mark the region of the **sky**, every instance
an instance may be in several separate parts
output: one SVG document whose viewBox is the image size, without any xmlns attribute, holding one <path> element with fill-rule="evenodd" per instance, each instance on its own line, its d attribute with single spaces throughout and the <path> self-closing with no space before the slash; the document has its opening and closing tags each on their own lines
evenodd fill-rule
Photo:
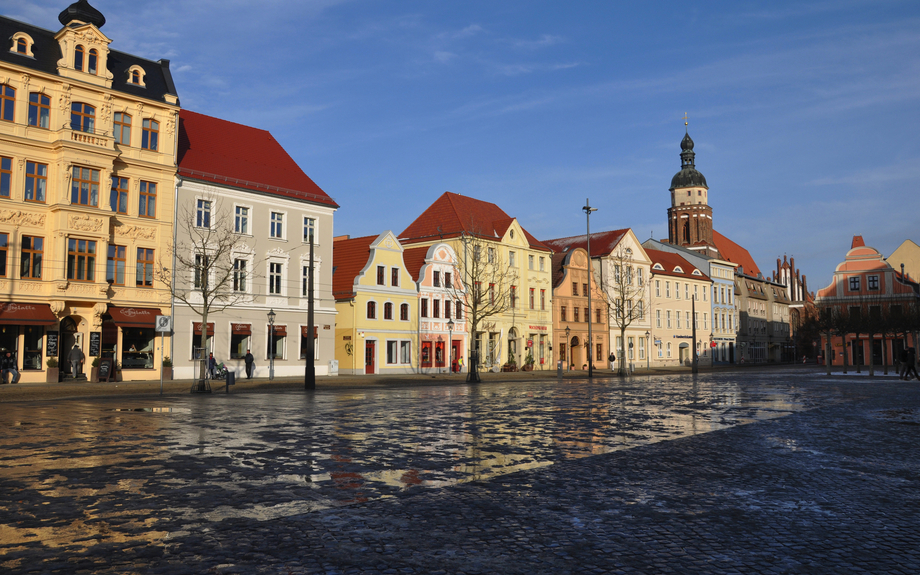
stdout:
<svg viewBox="0 0 920 575">
<path fill-rule="evenodd" d="M 915 0 L 743 1 L 668 2 L 504 0 L 498 1 L 364 0 L 89 0 L 105 17 L 112 48 L 154 60 L 169 59 L 183 108 L 270 131 L 308 175 L 341 206 L 334 218 L 335 234 L 366 235 L 403 230 L 445 190 L 494 202 L 540 240 L 575 235 L 586 231 L 585 200 L 597 209 L 590 221 L 592 232 L 631 227 L 639 239 L 666 239 L 670 180 L 679 169 L 685 113 L 696 152 L 696 167 L 707 179 L 715 229 L 748 249 L 765 275 L 776 267 L 776 257 L 792 256 L 814 292 L 828 284 L 856 234 L 887 257 L 907 238 L 920 243 L 920 137 L 920 3 Z M 0 0 L 0 13 L 56 32 L 66 0 Z"/>
</svg>

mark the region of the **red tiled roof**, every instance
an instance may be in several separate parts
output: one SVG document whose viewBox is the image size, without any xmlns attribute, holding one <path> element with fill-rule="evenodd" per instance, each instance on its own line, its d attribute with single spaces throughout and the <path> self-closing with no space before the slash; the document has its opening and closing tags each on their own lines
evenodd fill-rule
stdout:
<svg viewBox="0 0 920 575">
<path fill-rule="evenodd" d="M 449 192 L 445 192 L 397 237 L 402 243 L 409 243 L 432 240 L 438 238 L 455 238 L 463 233 L 497 241 L 503 236 L 514 219 L 495 204 Z M 533 249 L 550 252 L 551 250 L 522 227 L 525 237 Z"/>
<path fill-rule="evenodd" d="M 419 281 L 420 268 L 424 265 L 426 256 L 430 248 L 431 247 L 426 246 L 422 247 L 410 248 L 404 250 L 403 255 L 403 260 L 406 267 L 415 282 Z"/>
<path fill-rule="evenodd" d="M 373 235 L 356 238 L 338 240 L 333 242 L 333 297 L 337 300 L 345 300 L 354 297 L 354 282 L 357 275 L 367 264 L 370 253 L 370 245 L 378 236 Z"/>
<path fill-rule="evenodd" d="M 743 268 L 743 273 L 748 276 L 757 277 L 761 272 L 748 251 L 713 229 L 713 242 L 720 253 L 723 260 L 738 264 Z"/>
<path fill-rule="evenodd" d="M 680 255 L 675 253 L 668 252 L 652 249 L 645 249 L 646 252 L 652 263 L 652 268 L 651 273 L 654 275 L 665 275 L 705 281 L 711 281 L 708 275 L 699 270 L 701 275 L 696 275 L 692 272 L 698 269 Z M 659 270 L 654 268 L 655 264 L 661 264 L 665 271 Z M 673 271 L 678 265 L 683 272 Z"/>
<path fill-rule="evenodd" d="M 178 156 L 179 174 L 187 178 L 212 183 L 228 185 L 249 190 L 337 207 L 335 201 L 310 179 L 268 131 L 246 126 L 181 109 L 179 123 L 179 145 Z"/>
<path fill-rule="evenodd" d="M 615 251 L 616 247 L 620 241 L 628 232 L 629 228 L 624 229 L 593 233 L 590 235 L 591 241 L 591 258 L 607 256 Z M 542 242 L 551 248 L 554 252 L 563 252 L 577 248 L 581 248 L 587 250 L 587 240 L 586 235 L 581 235 L 557 239 L 545 240 Z"/>
</svg>

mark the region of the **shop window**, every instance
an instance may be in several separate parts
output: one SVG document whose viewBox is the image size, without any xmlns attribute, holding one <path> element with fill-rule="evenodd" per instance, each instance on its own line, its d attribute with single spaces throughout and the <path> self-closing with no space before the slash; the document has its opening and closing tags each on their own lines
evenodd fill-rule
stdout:
<svg viewBox="0 0 920 575">
<path fill-rule="evenodd" d="M 300 353 L 299 358 L 304 361 L 307 357 L 307 348 L 309 341 L 309 332 L 307 326 L 302 326 L 301 330 L 300 345 Z M 318 331 L 318 327 L 314 325 L 313 346 L 313 354 L 314 360 L 319 358 Z"/>
<path fill-rule="evenodd" d="M 286 331 L 283 326 L 275 326 L 275 331 L 274 335 L 270 334 L 267 343 L 268 344 L 266 357 L 269 358 L 274 357 L 274 359 L 283 359 L 284 353 L 284 349 L 286 338 Z"/>
<path fill-rule="evenodd" d="M 248 349 L 251 349 L 251 326 L 248 324 L 231 324 L 230 349 L 230 359 L 244 359 Z"/>
<path fill-rule="evenodd" d="M 152 328 L 122 328 L 122 346 L 121 361 L 122 369 L 154 369 L 154 345 L 155 333 Z"/>
<path fill-rule="evenodd" d="M 44 328 L 36 326 L 27 326 L 23 328 L 24 332 L 24 343 L 22 367 L 23 371 L 30 370 L 42 370 L 42 353 Z"/>
</svg>

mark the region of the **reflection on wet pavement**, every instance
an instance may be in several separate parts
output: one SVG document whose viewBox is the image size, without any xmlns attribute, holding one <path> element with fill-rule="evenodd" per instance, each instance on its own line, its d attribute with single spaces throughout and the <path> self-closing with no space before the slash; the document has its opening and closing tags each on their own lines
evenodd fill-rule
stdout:
<svg viewBox="0 0 920 575">
<path fill-rule="evenodd" d="M 786 415 L 833 399 L 788 385 L 780 373 L 744 385 L 736 375 L 681 376 L 565 382 L 522 382 L 476 386 L 438 386 L 337 392 L 197 396 L 136 399 L 136 406 L 107 400 L 9 405 L 0 416 L 2 455 L 0 459 L 0 542 L 6 555 L 38 545 L 69 547 L 72 552 L 102 543 L 159 543 L 208 523 L 234 517 L 264 520 L 392 496 L 405 489 L 442 487 L 550 465 L 561 460 L 591 456 Z"/>
</svg>

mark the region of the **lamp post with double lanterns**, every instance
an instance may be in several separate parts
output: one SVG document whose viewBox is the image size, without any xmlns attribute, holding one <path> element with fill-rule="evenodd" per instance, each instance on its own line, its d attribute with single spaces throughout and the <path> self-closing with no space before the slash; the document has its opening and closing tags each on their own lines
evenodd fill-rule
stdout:
<svg viewBox="0 0 920 575">
<path fill-rule="evenodd" d="M 270 335 L 269 360 L 270 367 L 269 374 L 269 380 L 273 380 L 274 372 L 274 358 L 275 354 L 274 333 L 274 322 L 276 314 L 271 308 L 267 315 L 268 316 Z"/>
<path fill-rule="evenodd" d="M 571 365 L 571 352 L 570 332 L 570 328 L 568 325 L 565 329 L 566 338 L 566 342 L 565 344 L 568 351 L 566 359 L 566 370 L 568 370 Z"/>
<path fill-rule="evenodd" d="M 646 344 L 647 369 L 647 371 L 650 370 L 650 333 L 648 330 L 645 332 Z"/>
<path fill-rule="evenodd" d="M 593 271 L 592 266 L 590 243 L 590 216 L 592 212 L 597 211 L 597 208 L 590 207 L 589 201 L 586 197 L 586 205 L 581 209 L 586 213 L 587 227 L 586 231 L 587 253 L 587 267 L 588 279 L 586 284 L 588 287 L 588 317 L 585 318 L 588 324 L 588 339 L 586 347 L 588 368 L 588 377 L 593 378 L 593 364 L 590 346 L 593 345 L 593 341 L 591 317 L 593 310 L 592 305 L 591 288 Z"/>
</svg>

